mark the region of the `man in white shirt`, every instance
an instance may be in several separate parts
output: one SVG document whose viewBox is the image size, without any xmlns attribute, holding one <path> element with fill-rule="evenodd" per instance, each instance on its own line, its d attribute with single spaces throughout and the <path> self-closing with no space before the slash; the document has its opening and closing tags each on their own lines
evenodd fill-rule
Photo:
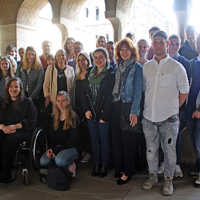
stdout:
<svg viewBox="0 0 200 200">
<path fill-rule="evenodd" d="M 172 58 L 168 57 L 167 50 L 168 42 L 166 33 L 162 31 L 158 31 L 153 36 L 152 44 L 154 52 L 154 58 L 150 61 L 144 64 L 143 72 L 144 74 L 144 85 L 145 99 L 143 115 L 144 117 L 142 122 L 147 148 L 147 158 L 149 169 L 149 179 L 147 179 L 143 185 L 143 189 L 151 189 L 158 181 L 157 174 L 158 170 L 159 152 L 160 143 L 164 154 L 164 176 L 163 195 L 173 195 L 173 186 L 172 182 L 176 164 L 176 142 L 179 126 L 179 116 L 178 118 L 179 109 L 185 101 L 189 91 L 189 85 L 186 72 L 183 66 Z"/>
</svg>

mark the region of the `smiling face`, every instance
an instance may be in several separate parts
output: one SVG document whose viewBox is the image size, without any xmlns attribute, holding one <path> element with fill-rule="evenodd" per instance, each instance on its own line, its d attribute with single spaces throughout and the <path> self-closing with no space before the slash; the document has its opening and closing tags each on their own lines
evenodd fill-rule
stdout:
<svg viewBox="0 0 200 200">
<path fill-rule="evenodd" d="M 138 42 L 138 50 L 140 57 L 144 57 L 146 54 L 148 49 L 148 45 L 146 41 L 142 40 Z"/>
<path fill-rule="evenodd" d="M 20 87 L 19 81 L 15 80 L 13 80 L 10 84 L 9 89 L 8 87 L 8 92 L 12 100 L 15 100 L 19 95 L 21 90 Z"/>
<path fill-rule="evenodd" d="M 130 59 L 131 57 L 131 51 L 127 44 L 123 44 L 121 47 L 119 53 L 120 51 L 120 54 L 121 58 L 125 61 Z"/>
<path fill-rule="evenodd" d="M 80 71 L 85 71 L 89 66 L 88 60 L 84 57 L 86 56 L 80 55 L 80 57 L 79 55 L 77 60 L 78 62 L 78 66 L 80 69 Z"/>
<path fill-rule="evenodd" d="M 66 62 L 66 56 L 64 50 L 58 50 L 55 57 L 56 57 L 56 61 L 58 65 L 58 68 L 60 66 L 64 66 Z"/>
<path fill-rule="evenodd" d="M 96 51 L 93 56 L 94 58 L 94 63 L 97 67 L 101 68 L 106 66 L 106 60 L 107 62 L 106 57 L 102 51 Z"/>
<path fill-rule="evenodd" d="M 9 63 L 6 59 L 2 59 L 0 63 L 0 69 L 4 72 L 8 71 L 10 66 L 9 67 Z"/>
<path fill-rule="evenodd" d="M 33 65 L 35 63 L 36 55 L 35 51 L 31 50 L 28 50 L 26 53 L 26 58 L 28 65 Z"/>
<path fill-rule="evenodd" d="M 180 43 L 179 39 L 175 38 L 173 38 L 169 40 L 169 46 L 168 47 L 169 55 L 173 57 L 174 56 L 177 54 L 180 47 Z"/>
</svg>

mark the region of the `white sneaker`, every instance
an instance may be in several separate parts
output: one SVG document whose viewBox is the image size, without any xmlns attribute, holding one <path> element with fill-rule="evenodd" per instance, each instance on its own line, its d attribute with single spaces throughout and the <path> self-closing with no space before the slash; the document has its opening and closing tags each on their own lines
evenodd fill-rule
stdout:
<svg viewBox="0 0 200 200">
<path fill-rule="evenodd" d="M 174 190 L 173 187 L 172 178 L 168 177 L 165 177 L 164 181 L 163 190 L 163 195 L 166 196 L 171 196 L 172 195 Z"/>
<path fill-rule="evenodd" d="M 158 173 L 159 174 L 163 174 L 164 172 L 164 162 L 162 162 L 159 168 Z"/>
<path fill-rule="evenodd" d="M 148 190 L 152 189 L 152 187 L 158 183 L 158 179 L 157 174 L 150 174 L 148 179 L 146 180 L 142 186 L 143 189 Z"/>
<path fill-rule="evenodd" d="M 195 179 L 195 184 L 196 186 L 200 186 L 200 173 L 199 171 L 196 181 Z"/>
<path fill-rule="evenodd" d="M 180 177 L 178 178 L 183 178 L 183 173 L 181 168 L 180 165 L 176 165 L 174 177 L 175 175 L 176 178 Z"/>
</svg>

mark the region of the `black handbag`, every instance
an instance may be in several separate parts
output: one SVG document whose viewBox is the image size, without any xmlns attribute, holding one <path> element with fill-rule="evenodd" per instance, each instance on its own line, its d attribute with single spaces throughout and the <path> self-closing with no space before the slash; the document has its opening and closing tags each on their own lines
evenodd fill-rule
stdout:
<svg viewBox="0 0 200 200">
<path fill-rule="evenodd" d="M 120 123 L 120 127 L 122 131 L 135 132 L 140 132 L 142 128 L 141 125 L 140 120 L 139 122 L 139 118 L 138 116 L 138 121 L 136 125 L 132 127 L 131 125 L 130 127 L 130 122 L 129 118 L 131 107 L 132 104 L 130 103 L 121 103 L 121 110 Z"/>
</svg>

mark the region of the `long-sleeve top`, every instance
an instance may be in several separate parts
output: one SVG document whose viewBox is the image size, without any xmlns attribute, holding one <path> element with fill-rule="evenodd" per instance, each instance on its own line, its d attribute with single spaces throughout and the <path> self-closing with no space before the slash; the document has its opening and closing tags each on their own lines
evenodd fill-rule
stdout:
<svg viewBox="0 0 200 200">
<path fill-rule="evenodd" d="M 62 149 L 66 149 L 71 148 L 73 147 L 78 149 L 79 145 L 79 137 L 77 128 L 70 128 L 66 130 L 63 130 L 64 122 L 65 121 L 60 121 L 58 129 L 56 131 L 52 126 L 49 130 L 47 136 L 48 138 L 49 148 L 52 148 L 53 150 L 57 147 L 55 146 L 62 146 Z M 52 122 L 51 125 L 53 124 Z"/>
<path fill-rule="evenodd" d="M 24 92 L 25 91 L 27 96 L 32 98 L 33 99 L 38 99 L 40 96 L 42 89 L 43 82 L 44 78 L 44 71 L 42 67 L 41 66 L 39 70 L 31 69 L 27 74 L 27 71 L 22 69 L 22 66 L 21 66 L 19 67 L 18 67 L 16 75 L 18 77 L 22 80 L 24 88 Z"/>
<path fill-rule="evenodd" d="M 16 133 L 21 133 L 21 132 L 25 133 L 30 134 L 33 132 L 36 127 L 37 113 L 37 111 L 32 101 L 29 99 L 25 97 L 23 99 L 16 103 L 16 105 L 13 105 L 13 103 L 6 107 L 1 106 L 0 117 L 0 124 L 9 125 L 17 124 L 18 123 L 22 123 L 22 127 L 21 129 L 17 129 Z"/>
</svg>

